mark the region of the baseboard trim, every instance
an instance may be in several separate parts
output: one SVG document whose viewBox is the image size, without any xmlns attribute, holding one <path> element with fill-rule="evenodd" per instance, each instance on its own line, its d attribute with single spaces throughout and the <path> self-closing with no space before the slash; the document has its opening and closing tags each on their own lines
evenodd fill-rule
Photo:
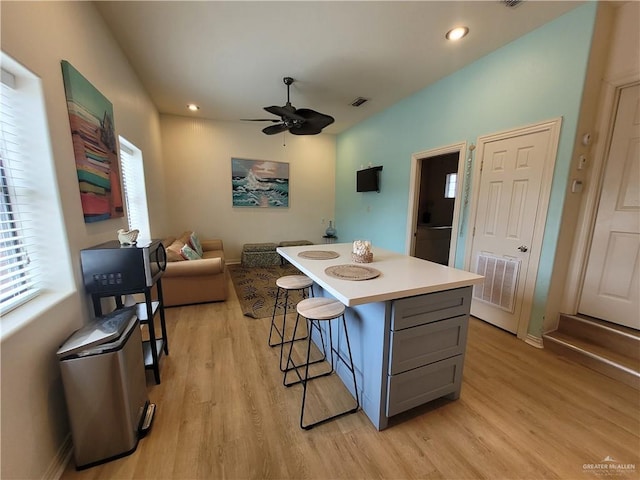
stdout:
<svg viewBox="0 0 640 480">
<path fill-rule="evenodd" d="M 71 434 L 68 434 L 48 468 L 40 480 L 59 480 L 71 458 L 73 447 Z"/>
<path fill-rule="evenodd" d="M 542 338 L 540 338 L 530 334 L 527 334 L 527 335 L 524 341 L 528 344 L 534 347 L 539 349 L 543 349 L 544 347 Z"/>
</svg>

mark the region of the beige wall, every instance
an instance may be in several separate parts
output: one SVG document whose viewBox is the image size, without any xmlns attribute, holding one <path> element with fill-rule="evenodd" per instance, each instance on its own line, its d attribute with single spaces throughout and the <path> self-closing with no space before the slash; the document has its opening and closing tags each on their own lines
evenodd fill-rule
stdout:
<svg viewBox="0 0 640 480">
<path fill-rule="evenodd" d="M 637 76 L 640 71 L 640 56 L 638 52 L 640 49 L 640 31 L 638 27 L 638 20 L 640 17 L 640 3 L 633 1 L 629 1 L 615 9 L 615 17 L 613 27 L 611 48 L 608 59 L 605 74 L 605 81 L 609 82 L 623 76 L 633 75 Z"/>
<path fill-rule="evenodd" d="M 230 258 L 239 258 L 241 243 L 304 238 L 319 242 L 325 227 L 320 220 L 329 220 L 334 212 L 335 139 L 331 136 L 303 137 L 287 136 L 287 147 L 282 147 L 282 136 L 268 137 L 255 125 L 196 122 L 189 118 L 165 117 L 161 120 L 150 99 L 91 3 L 87 2 L 1 2 L 1 49 L 42 79 L 53 156 L 73 273 L 78 288 L 71 294 L 9 335 L 3 335 L 1 347 L 1 479 L 51 477 L 60 463 L 69 431 L 56 351 L 65 338 L 91 316 L 91 310 L 80 281 L 79 250 L 115 238 L 115 230 L 127 226 L 124 218 L 89 224 L 83 222 L 61 72 L 60 61 L 66 59 L 113 103 L 116 132 L 143 150 L 152 236 L 158 237 L 189 228 L 201 232 L 203 236 L 218 236 L 225 240 Z M 281 210 L 235 209 L 231 208 L 230 156 L 290 162 L 291 193 L 290 208 Z M 166 135 L 167 161 L 163 163 L 161 133 Z"/>
<path fill-rule="evenodd" d="M 243 243 L 272 242 L 306 239 L 318 244 L 334 213 L 335 151 L 335 137 L 331 135 L 304 136 L 284 135 L 267 136 L 261 132 L 262 125 L 251 123 L 208 121 L 179 116 L 161 115 L 161 126 L 163 150 L 167 179 L 167 209 L 171 230 L 164 233 L 175 235 L 185 230 L 194 230 L 204 238 L 222 238 L 228 261 L 238 261 Z M 289 208 L 252 208 L 232 206 L 231 177 L 231 157 L 289 163 L 290 187 Z"/>
<path fill-rule="evenodd" d="M 604 2 L 599 5 L 598 15 L 581 109 L 579 125 L 572 162 L 572 179 L 582 180 L 585 188 L 581 194 L 568 193 L 561 235 L 557 250 L 552 283 L 545 316 L 544 331 L 550 331 L 557 328 L 560 312 L 572 314 L 577 313 L 582 284 L 582 280 L 599 196 L 599 181 L 604 168 L 610 122 L 614 106 L 615 88 L 627 83 L 640 80 L 640 33 L 637 22 L 640 17 L 640 2 L 614 3 Z M 577 170 L 577 160 L 580 155 L 586 155 L 587 163 L 585 170 Z M 589 132 L 593 141 L 586 147 L 582 142 L 582 135 Z"/>
<path fill-rule="evenodd" d="M 147 181 L 153 188 L 148 190 L 152 232 L 165 230 L 164 179 L 161 151 L 159 118 L 154 106 L 92 4 L 88 2 L 16 2 L 1 1 L 1 49 L 42 79 L 51 144 L 75 283 L 80 285 L 79 250 L 115 238 L 115 230 L 127 226 L 124 218 L 89 224 L 83 221 L 61 71 L 60 60 L 67 60 L 113 103 L 116 132 L 131 141 L 143 151 Z M 81 287 L 10 335 L 2 335 L 1 352 L 1 479 L 36 479 L 54 473 L 58 455 L 69 433 L 58 364 L 55 353 L 59 346 L 70 333 L 88 319 L 91 310 Z"/>
</svg>

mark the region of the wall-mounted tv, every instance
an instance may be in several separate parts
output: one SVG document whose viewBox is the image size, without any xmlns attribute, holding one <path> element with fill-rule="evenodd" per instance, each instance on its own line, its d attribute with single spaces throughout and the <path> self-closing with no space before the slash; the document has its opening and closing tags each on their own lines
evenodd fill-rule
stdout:
<svg viewBox="0 0 640 480">
<path fill-rule="evenodd" d="M 373 191 L 380 192 L 380 179 L 379 172 L 383 169 L 382 165 L 361 170 L 356 172 L 356 192 L 368 192 Z"/>
</svg>

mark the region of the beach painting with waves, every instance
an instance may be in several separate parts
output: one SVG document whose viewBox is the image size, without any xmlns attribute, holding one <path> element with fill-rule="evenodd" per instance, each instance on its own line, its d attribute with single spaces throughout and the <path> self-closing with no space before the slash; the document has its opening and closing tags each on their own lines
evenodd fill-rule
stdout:
<svg viewBox="0 0 640 480">
<path fill-rule="evenodd" d="M 234 207 L 289 207 L 289 164 L 284 162 L 232 158 L 232 191 Z"/>
</svg>

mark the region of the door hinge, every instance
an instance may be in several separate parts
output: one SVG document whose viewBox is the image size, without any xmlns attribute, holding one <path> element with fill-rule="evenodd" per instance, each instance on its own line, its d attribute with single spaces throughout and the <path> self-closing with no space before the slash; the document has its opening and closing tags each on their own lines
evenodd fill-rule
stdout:
<svg viewBox="0 0 640 480">
<path fill-rule="evenodd" d="M 483 170 L 483 168 L 484 160 L 481 160 L 480 167 L 480 172 L 484 171 Z"/>
<path fill-rule="evenodd" d="M 475 236 L 476 231 L 476 227 L 475 226 L 473 227 L 472 236 Z"/>
</svg>

